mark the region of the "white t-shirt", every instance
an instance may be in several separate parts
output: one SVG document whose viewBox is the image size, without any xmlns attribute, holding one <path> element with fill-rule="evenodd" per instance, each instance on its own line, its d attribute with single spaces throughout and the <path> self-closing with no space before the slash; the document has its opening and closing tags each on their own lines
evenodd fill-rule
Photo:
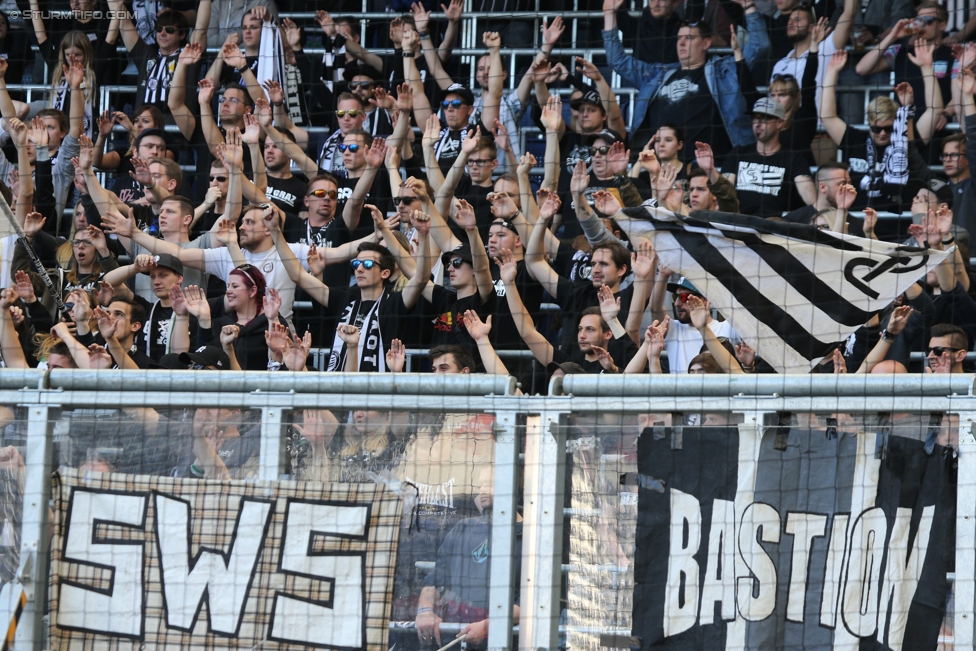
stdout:
<svg viewBox="0 0 976 651">
<path fill-rule="evenodd" d="M 282 304 L 280 315 L 287 320 L 291 321 L 293 301 L 295 297 L 296 283 L 290 279 L 279 256 L 276 248 L 272 247 L 267 251 L 256 253 L 247 250 L 243 251 L 245 261 L 260 270 L 265 278 L 267 287 L 276 289 L 281 295 Z M 221 248 L 205 250 L 206 272 L 214 274 L 226 282 L 235 265 L 226 246 Z M 305 244 L 288 244 L 305 270 L 309 270 L 308 264 L 309 246 Z"/>
<path fill-rule="evenodd" d="M 672 317 L 665 340 L 665 349 L 667 353 L 670 373 L 675 374 L 685 374 L 692 359 L 698 355 L 704 343 L 702 336 L 692 325 L 679 322 Z M 727 321 L 718 321 L 713 319 L 707 324 L 717 337 L 725 337 L 734 345 L 740 344 L 742 340 Z"/>
<path fill-rule="evenodd" d="M 832 56 L 837 50 L 832 35 L 821 43 L 818 52 L 818 68 L 816 80 L 816 100 L 818 117 L 820 112 L 821 100 L 824 79 L 827 67 Z M 788 55 L 774 64 L 770 80 L 776 75 L 792 75 L 797 81 L 797 85 L 801 84 L 807 61 L 807 53 L 795 59 L 795 50 L 791 50 Z"/>
<path fill-rule="evenodd" d="M 14 286 L 14 282 L 11 271 L 13 257 L 16 245 L 18 239 L 16 235 L 8 235 L 0 239 L 0 288 L 9 288 Z"/>
</svg>

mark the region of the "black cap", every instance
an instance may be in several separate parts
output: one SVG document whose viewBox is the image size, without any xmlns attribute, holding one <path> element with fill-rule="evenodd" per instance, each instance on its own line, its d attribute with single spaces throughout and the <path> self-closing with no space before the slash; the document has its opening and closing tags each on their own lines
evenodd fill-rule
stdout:
<svg viewBox="0 0 976 651">
<path fill-rule="evenodd" d="M 571 107 L 578 110 L 579 106 L 584 103 L 589 103 L 595 105 L 605 112 L 606 108 L 600 95 L 597 91 L 592 89 L 584 92 L 581 97 L 571 101 Z"/>
<path fill-rule="evenodd" d="M 490 225 L 500 225 L 518 235 L 518 230 L 512 221 L 500 217 L 493 220 Z"/>
<path fill-rule="evenodd" d="M 180 357 L 186 353 L 168 353 L 160 357 L 158 364 L 161 369 L 176 370 L 187 370 L 188 364 L 181 361 Z"/>
<path fill-rule="evenodd" d="M 469 244 L 463 244 L 451 251 L 445 252 L 442 255 L 442 263 L 446 266 L 450 263 L 451 259 L 457 257 L 473 265 L 473 256 Z"/>
<path fill-rule="evenodd" d="M 586 372 L 582 366 L 574 362 L 565 362 L 561 363 L 551 362 L 546 366 L 547 375 L 551 376 L 556 370 L 562 370 L 564 374 L 568 375 L 573 374 L 585 374 Z"/>
<path fill-rule="evenodd" d="M 474 96 L 472 91 L 464 85 L 459 83 L 454 83 L 447 88 L 444 92 L 444 96 L 451 94 L 457 94 L 469 105 L 474 105 Z"/>
<path fill-rule="evenodd" d="M 604 129 L 587 137 L 586 144 L 591 147 L 596 140 L 603 140 L 609 144 L 607 145 L 612 145 L 618 142 L 623 142 L 623 137 L 617 131 L 610 129 Z"/>
<path fill-rule="evenodd" d="M 369 77 L 378 83 L 382 81 L 383 77 L 382 73 L 373 67 L 365 64 L 360 64 L 344 68 L 343 76 L 346 82 L 352 81 L 355 76 L 365 76 Z"/>
<path fill-rule="evenodd" d="M 228 355 L 220 348 L 213 346 L 202 346 L 192 353 L 181 353 L 179 357 L 180 361 L 188 365 L 193 364 L 198 364 L 205 367 L 212 366 L 219 370 L 230 370 L 230 361 Z"/>
<path fill-rule="evenodd" d="M 142 131 L 135 139 L 135 146 L 137 149 L 142 139 L 148 136 L 157 136 L 163 139 L 165 143 L 169 143 L 166 133 L 163 129 L 149 128 Z"/>
<path fill-rule="evenodd" d="M 159 254 L 154 256 L 155 265 L 158 267 L 168 268 L 178 275 L 183 276 L 184 274 L 184 268 L 182 263 L 177 257 L 170 254 Z"/>
</svg>

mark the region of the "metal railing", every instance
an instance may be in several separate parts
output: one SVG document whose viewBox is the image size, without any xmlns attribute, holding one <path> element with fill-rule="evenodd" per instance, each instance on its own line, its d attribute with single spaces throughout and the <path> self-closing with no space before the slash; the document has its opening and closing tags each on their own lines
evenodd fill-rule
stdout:
<svg viewBox="0 0 976 651">
<path fill-rule="evenodd" d="M 19 576 L 28 588 L 28 602 L 16 633 L 15 648 L 41 650 L 43 613 L 49 540 L 53 409 L 97 406 L 104 409 L 153 406 L 180 409 L 200 407 L 261 410 L 260 479 L 279 480 L 284 469 L 283 411 L 293 409 L 443 411 L 449 397 L 452 410 L 495 414 L 494 492 L 492 530 L 489 649 L 512 649 L 512 605 L 516 580 L 513 559 L 521 449 L 524 445 L 523 530 L 520 648 L 558 648 L 560 632 L 572 627 L 560 626 L 560 593 L 564 572 L 576 570 L 563 564 L 564 482 L 567 460 L 567 419 L 575 414 L 638 414 L 651 410 L 663 412 L 726 412 L 742 416 L 742 427 L 763 433 L 781 411 L 863 414 L 893 411 L 912 413 L 944 412 L 958 415 L 958 478 L 956 512 L 954 648 L 972 650 L 976 587 L 976 440 L 972 432 L 976 406 L 972 375 L 822 376 L 569 376 L 553 380 L 549 397 L 515 396 L 512 377 L 465 375 L 257 373 L 175 371 L 66 371 L 6 370 L 0 374 L 0 404 L 21 406 L 27 412 L 26 467 Z M 591 632 L 627 635 L 618 628 L 602 626 Z"/>
</svg>

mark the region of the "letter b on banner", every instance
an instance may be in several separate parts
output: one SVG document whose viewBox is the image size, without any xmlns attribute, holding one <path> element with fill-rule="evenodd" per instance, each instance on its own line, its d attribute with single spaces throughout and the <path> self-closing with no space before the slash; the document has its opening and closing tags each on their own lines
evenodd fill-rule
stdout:
<svg viewBox="0 0 976 651">
<path fill-rule="evenodd" d="M 313 644 L 319 646 L 362 648 L 365 642 L 365 545 L 369 537 L 370 505 L 317 503 L 290 500 L 287 507 L 279 568 L 283 573 L 331 583 L 330 599 L 326 602 L 315 602 L 278 594 L 274 601 L 269 639 L 277 641 Z M 363 551 L 334 553 L 315 552 L 316 541 L 323 537 L 334 537 L 361 542 Z"/>
</svg>

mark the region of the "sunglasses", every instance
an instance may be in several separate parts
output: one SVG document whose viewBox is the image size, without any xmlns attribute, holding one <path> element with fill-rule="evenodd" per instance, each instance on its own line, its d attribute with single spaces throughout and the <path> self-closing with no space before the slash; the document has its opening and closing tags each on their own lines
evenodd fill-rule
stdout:
<svg viewBox="0 0 976 651">
<path fill-rule="evenodd" d="M 941 357 L 945 352 L 953 353 L 959 351 L 963 349 L 958 348 L 943 346 L 939 346 L 937 347 L 931 347 L 927 349 L 927 355 L 933 355 L 933 353 L 935 357 Z"/>
<path fill-rule="evenodd" d="M 335 113 L 338 118 L 342 118 L 347 115 L 353 118 L 357 117 L 362 111 L 358 109 L 351 110 L 337 110 Z"/>
<path fill-rule="evenodd" d="M 327 190 L 319 189 L 308 192 L 305 196 L 309 197 L 324 198 L 328 198 L 334 200 L 336 200 L 338 196 L 338 192 L 335 190 Z"/>
<path fill-rule="evenodd" d="M 773 81 L 796 81 L 795 75 L 789 74 L 774 74 L 772 78 Z"/>
<path fill-rule="evenodd" d="M 418 199 L 415 197 L 401 196 L 397 196 L 392 198 L 392 200 L 397 207 L 402 204 L 406 205 L 410 205 Z"/>
<path fill-rule="evenodd" d="M 351 261 L 351 265 L 353 270 L 357 270 L 361 265 L 365 270 L 370 270 L 379 263 L 372 260 L 367 260 L 363 261 L 356 259 Z"/>
<path fill-rule="evenodd" d="M 452 100 L 445 100 L 441 102 L 442 107 L 445 108 L 452 107 L 456 109 L 461 107 L 461 106 L 465 105 L 465 101 L 458 99 Z"/>
<path fill-rule="evenodd" d="M 466 261 L 460 258 L 456 258 L 449 261 L 449 266 L 455 269 L 459 269 Z"/>
<path fill-rule="evenodd" d="M 587 150 L 590 156 L 597 154 L 606 155 L 611 147 L 606 146 L 600 147 L 588 147 Z"/>
<path fill-rule="evenodd" d="M 358 89 L 369 90 L 373 88 L 375 82 L 369 82 L 361 81 L 359 82 L 349 82 L 348 86 L 352 90 Z M 355 117 L 355 115 L 352 116 Z"/>
<path fill-rule="evenodd" d="M 160 33 L 165 31 L 167 34 L 171 35 L 176 34 L 177 28 L 173 26 L 161 26 L 157 25 L 155 29 L 156 33 Z"/>
<path fill-rule="evenodd" d="M 877 134 L 884 133 L 882 132 L 892 133 L 894 124 L 886 126 L 874 125 L 870 127 L 872 133 Z"/>
<path fill-rule="evenodd" d="M 219 183 L 223 183 L 227 182 L 228 178 L 227 176 L 210 176 L 209 178 L 212 183 L 212 181 L 216 181 Z"/>
<path fill-rule="evenodd" d="M 209 366 L 205 366 L 201 364 L 197 363 L 192 363 L 194 364 L 191 364 L 188 370 L 212 370 Z"/>
<path fill-rule="evenodd" d="M 348 144 L 342 144 L 338 145 L 339 152 L 351 151 L 349 152 L 356 153 L 360 149 L 360 145 L 356 144 Z"/>
<path fill-rule="evenodd" d="M 675 302 L 679 300 L 683 301 L 687 301 L 691 297 L 696 295 L 689 292 L 680 291 L 673 294 Z"/>
</svg>

